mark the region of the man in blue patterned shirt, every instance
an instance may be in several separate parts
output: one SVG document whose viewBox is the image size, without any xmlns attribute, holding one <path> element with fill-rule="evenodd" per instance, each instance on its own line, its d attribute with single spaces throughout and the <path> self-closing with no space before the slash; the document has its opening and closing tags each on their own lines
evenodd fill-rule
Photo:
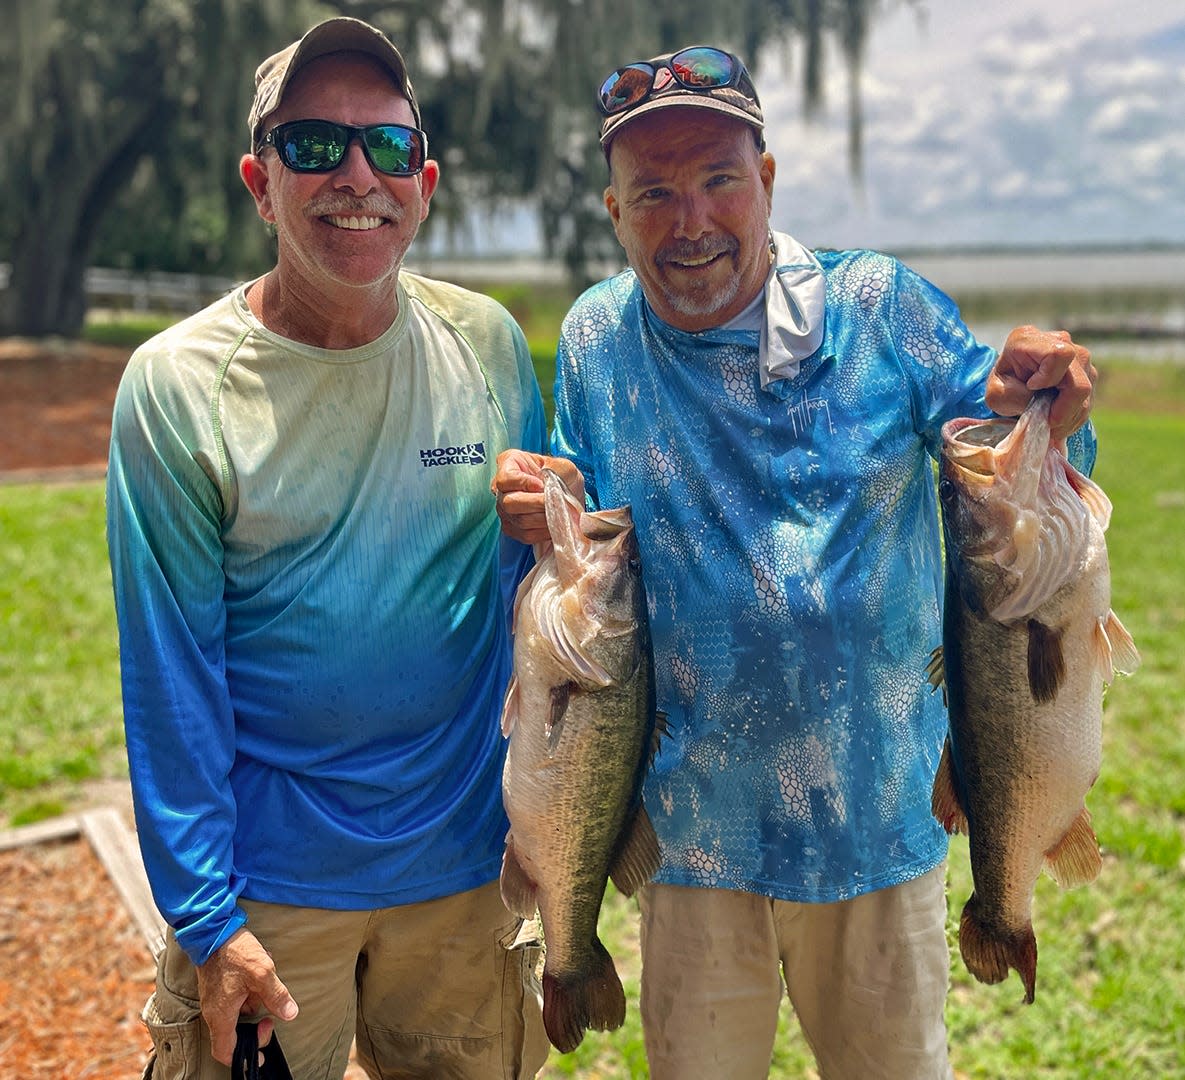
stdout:
<svg viewBox="0 0 1185 1080">
<path fill-rule="evenodd" d="M 765 1077 L 773 1048 L 783 980 L 823 1077 L 950 1077 L 943 1012 L 948 979 L 944 885 L 945 835 L 930 811 L 930 792 L 947 724 L 941 701 L 923 682 L 928 653 L 940 640 L 942 554 L 932 472 L 944 421 L 962 415 L 1018 414 L 1037 388 L 1058 387 L 1054 425 L 1083 467 L 1095 457 L 1088 419 L 1095 369 L 1069 335 L 1019 327 L 998 353 L 973 339 L 950 298 L 896 260 L 870 251 L 812 252 L 768 226 L 775 162 L 764 149 L 758 97 L 740 60 L 720 50 L 697 47 L 619 68 L 603 85 L 601 142 L 611 169 L 604 200 L 632 268 L 589 289 L 566 317 L 559 346 L 552 452 L 578 465 L 591 506 L 631 505 L 642 556 L 655 658 L 658 703 L 671 728 L 646 782 L 645 800 L 662 844 L 663 868 L 642 896 L 642 1019 L 654 1078 Z M 549 459 L 511 450 L 501 456 L 495 486 L 504 530 L 527 543 L 545 539 L 539 469 Z"/>
</svg>

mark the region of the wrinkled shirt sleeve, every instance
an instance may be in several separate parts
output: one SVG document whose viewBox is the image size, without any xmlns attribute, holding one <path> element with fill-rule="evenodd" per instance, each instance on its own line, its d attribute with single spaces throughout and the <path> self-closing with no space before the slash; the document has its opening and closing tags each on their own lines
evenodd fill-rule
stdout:
<svg viewBox="0 0 1185 1080">
<path fill-rule="evenodd" d="M 107 486 L 107 527 L 120 645 L 125 726 L 138 834 L 156 904 L 190 958 L 200 965 L 247 920 L 236 899 L 241 887 L 234 870 L 233 841 L 237 811 L 228 780 L 235 753 L 234 719 L 224 671 L 224 618 L 218 487 L 195 460 L 153 392 L 142 366 L 129 368 L 115 405 Z"/>
</svg>

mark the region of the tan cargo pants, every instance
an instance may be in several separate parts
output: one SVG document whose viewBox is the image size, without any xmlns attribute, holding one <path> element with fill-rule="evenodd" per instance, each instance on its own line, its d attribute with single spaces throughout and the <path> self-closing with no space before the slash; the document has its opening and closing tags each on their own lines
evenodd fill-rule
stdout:
<svg viewBox="0 0 1185 1080">
<path fill-rule="evenodd" d="M 428 902 L 372 911 L 333 911 L 242 901 L 250 928 L 272 955 L 279 976 L 301 1008 L 296 1020 L 276 1023 L 276 1033 L 295 1080 L 342 1080 L 352 1043 L 356 1037 L 360 1064 L 373 1076 L 515 1080 L 534 1076 L 546 1059 L 550 1047 L 542 1027 L 540 994 L 535 974 L 539 943 L 518 941 L 521 920 L 505 911 L 496 882 L 476 890 Z M 227 1080 L 230 1070 L 211 1059 L 208 1030 L 200 1016 L 195 968 L 170 932 L 158 966 L 156 989 L 143 1011 L 156 1051 L 144 1075 L 155 1080 Z"/>
<path fill-rule="evenodd" d="M 650 885 L 640 890 L 642 954 L 641 1013 L 652 1080 L 763 1080 L 768 1075 L 784 984 L 823 1080 L 948 1080 L 953 1075 L 948 1060 L 944 1014 L 950 963 L 945 931 L 945 866 L 941 866 L 915 880 L 841 902 L 821 904 L 791 903 L 733 890 Z"/>
</svg>

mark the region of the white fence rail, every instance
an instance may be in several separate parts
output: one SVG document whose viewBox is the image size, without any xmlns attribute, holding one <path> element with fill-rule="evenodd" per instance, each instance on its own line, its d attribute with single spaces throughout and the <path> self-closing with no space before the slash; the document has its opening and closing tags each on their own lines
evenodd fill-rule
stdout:
<svg viewBox="0 0 1185 1080">
<path fill-rule="evenodd" d="M 1045 289 L 1069 291 L 1108 289 L 1168 289 L 1185 291 L 1185 249 L 950 253 L 940 252 L 903 253 L 904 261 L 944 289 L 955 294 Z M 139 311 L 156 310 L 184 314 L 198 310 L 233 287 L 236 279 L 188 273 L 136 272 L 96 267 L 86 271 L 85 282 L 90 307 Z M 459 283 L 515 283 L 531 286 L 564 281 L 564 271 L 559 263 L 529 256 L 469 259 L 412 252 L 407 268 Z M 0 262 L 0 292 L 8 286 L 9 266 Z M 597 277 L 616 272 L 618 265 L 599 267 Z"/>
<path fill-rule="evenodd" d="M 156 272 L 135 272 L 105 268 L 90 268 L 85 272 L 84 283 L 90 307 L 118 310 L 155 311 L 186 314 L 198 310 L 233 287 L 235 279 L 196 274 Z M 10 275 L 10 265 L 0 262 L 0 292 L 7 288 Z"/>
</svg>

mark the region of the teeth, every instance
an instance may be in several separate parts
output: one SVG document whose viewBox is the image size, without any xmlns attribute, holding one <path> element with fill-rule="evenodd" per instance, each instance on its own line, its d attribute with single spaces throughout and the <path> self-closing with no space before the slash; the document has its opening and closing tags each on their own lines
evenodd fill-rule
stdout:
<svg viewBox="0 0 1185 1080">
<path fill-rule="evenodd" d="M 383 224 L 383 219 L 376 217 L 343 217 L 331 216 L 327 219 L 336 227 L 351 230 L 366 230 L 378 228 Z"/>
<path fill-rule="evenodd" d="M 718 253 L 707 255 L 697 259 L 690 259 L 678 260 L 678 264 L 687 267 L 695 267 L 705 265 L 715 259 Z"/>
</svg>

